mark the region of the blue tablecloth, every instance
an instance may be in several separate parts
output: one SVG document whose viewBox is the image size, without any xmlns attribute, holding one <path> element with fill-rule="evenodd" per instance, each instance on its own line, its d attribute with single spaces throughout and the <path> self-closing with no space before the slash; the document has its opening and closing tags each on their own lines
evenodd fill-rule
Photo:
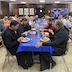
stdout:
<svg viewBox="0 0 72 72">
<path fill-rule="evenodd" d="M 36 22 L 36 23 L 40 25 L 39 26 L 47 27 L 46 26 L 48 25 L 44 23 L 44 19 L 41 19 Z"/>
<path fill-rule="evenodd" d="M 31 36 L 29 33 L 26 37 L 30 38 L 30 41 L 25 43 L 22 42 L 22 44 L 21 42 L 18 48 L 17 53 L 20 52 L 24 51 L 29 52 L 29 51 L 34 52 L 49 52 L 51 55 L 54 49 L 53 47 L 49 46 L 42 46 L 39 48 L 37 48 L 35 47 L 38 41 L 38 39 L 36 35 Z M 41 20 L 40 23 L 42 24 L 43 23 L 41 21 L 42 21 L 44 20 Z M 50 41 L 49 40 L 49 42 L 50 42 Z"/>
</svg>

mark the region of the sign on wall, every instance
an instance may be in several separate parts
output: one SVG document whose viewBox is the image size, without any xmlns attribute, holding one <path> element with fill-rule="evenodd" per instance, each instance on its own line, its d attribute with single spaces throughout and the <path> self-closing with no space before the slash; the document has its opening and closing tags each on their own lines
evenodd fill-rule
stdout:
<svg viewBox="0 0 72 72">
<path fill-rule="evenodd" d="M 29 8 L 24 8 L 24 15 L 29 15 Z"/>
<path fill-rule="evenodd" d="M 34 8 L 30 8 L 30 15 L 34 15 Z"/>
<path fill-rule="evenodd" d="M 23 8 L 19 8 L 19 15 L 23 15 Z"/>
<path fill-rule="evenodd" d="M 52 15 L 55 19 L 56 18 L 61 15 L 66 15 L 68 12 L 68 8 L 52 8 L 51 11 L 51 17 Z"/>
</svg>

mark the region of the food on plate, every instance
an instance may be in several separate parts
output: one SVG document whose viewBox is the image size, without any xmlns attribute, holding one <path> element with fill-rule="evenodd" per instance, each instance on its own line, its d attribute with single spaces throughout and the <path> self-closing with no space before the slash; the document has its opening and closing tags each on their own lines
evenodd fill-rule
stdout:
<svg viewBox="0 0 72 72">
<path fill-rule="evenodd" d="M 49 40 L 49 38 L 48 37 L 45 37 L 40 39 L 42 42 L 48 42 Z"/>
<path fill-rule="evenodd" d="M 35 35 L 37 33 L 33 31 L 30 32 L 31 35 Z"/>
<path fill-rule="evenodd" d="M 32 28 L 31 30 L 36 30 L 36 28 Z"/>
<path fill-rule="evenodd" d="M 30 41 L 30 38 L 23 38 L 22 42 L 26 42 Z"/>
</svg>

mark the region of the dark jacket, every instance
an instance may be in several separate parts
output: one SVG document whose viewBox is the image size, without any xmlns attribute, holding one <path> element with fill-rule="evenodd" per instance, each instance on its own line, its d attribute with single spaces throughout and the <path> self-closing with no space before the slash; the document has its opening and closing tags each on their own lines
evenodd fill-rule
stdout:
<svg viewBox="0 0 72 72">
<path fill-rule="evenodd" d="M 4 44 L 11 54 L 14 54 L 12 55 L 16 54 L 16 53 L 19 43 L 17 40 L 19 37 L 19 35 L 12 30 L 8 28 L 8 30 L 7 28 L 2 37 L 4 42 Z"/>
<path fill-rule="evenodd" d="M 68 33 L 64 27 L 58 31 L 57 32 L 54 36 L 54 38 L 52 42 L 48 43 L 43 43 L 43 46 L 53 46 L 56 51 L 59 50 L 63 52 L 63 54 L 66 50 L 67 43 L 68 39 L 69 38 Z"/>
<path fill-rule="evenodd" d="M 26 25 L 19 24 L 19 26 L 18 30 L 17 30 L 19 35 L 22 35 L 20 34 L 26 31 L 31 30 L 31 26 L 27 23 Z"/>
</svg>

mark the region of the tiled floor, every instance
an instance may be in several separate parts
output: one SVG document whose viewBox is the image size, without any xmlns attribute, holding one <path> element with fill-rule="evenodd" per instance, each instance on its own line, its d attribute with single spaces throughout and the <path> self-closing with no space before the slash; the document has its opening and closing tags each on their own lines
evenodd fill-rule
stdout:
<svg viewBox="0 0 72 72">
<path fill-rule="evenodd" d="M 24 69 L 18 66 L 16 60 L 12 60 L 14 59 L 10 58 L 10 63 L 11 64 L 7 63 L 3 71 L 2 67 L 4 62 L 6 51 L 4 47 L 2 48 L 0 48 L 0 72 L 40 72 L 39 69 L 40 68 L 39 64 L 33 64 L 35 65 L 27 70 L 24 70 Z M 54 59 L 57 63 L 56 68 L 55 66 L 52 70 L 48 70 L 48 69 L 42 72 L 72 72 L 72 42 L 70 43 L 69 44 L 69 48 L 68 46 L 69 50 L 69 53 L 68 51 L 67 55 L 64 56 L 64 58 L 66 62 L 66 65 L 64 62 L 62 58 L 63 57 L 53 57 Z"/>
</svg>

